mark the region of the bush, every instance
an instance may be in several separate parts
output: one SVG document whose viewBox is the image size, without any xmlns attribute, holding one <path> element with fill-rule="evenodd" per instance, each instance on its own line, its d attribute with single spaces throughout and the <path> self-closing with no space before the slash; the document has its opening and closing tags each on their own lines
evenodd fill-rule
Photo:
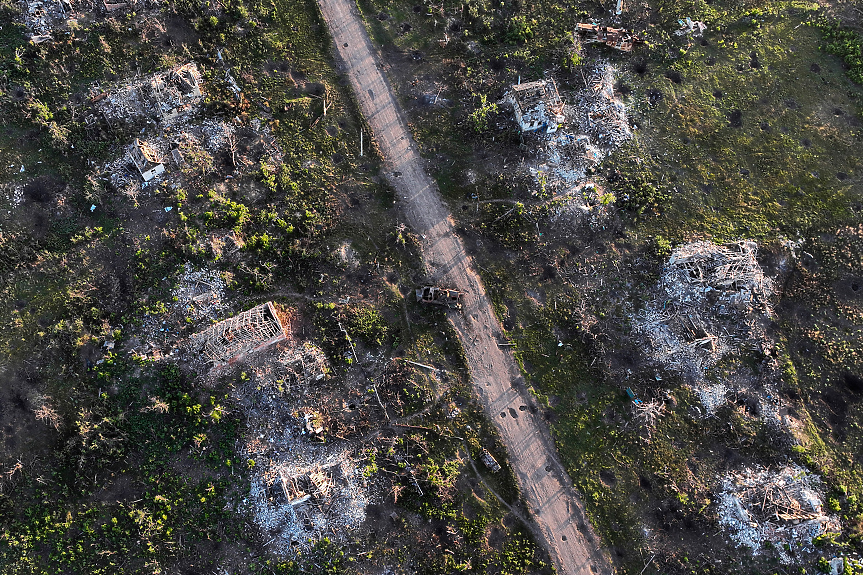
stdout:
<svg viewBox="0 0 863 575">
<path fill-rule="evenodd" d="M 826 51 L 841 58 L 848 67 L 847 74 L 852 81 L 858 84 L 863 84 L 863 38 L 852 30 L 843 27 L 837 22 L 823 21 L 815 25 L 823 32 L 826 43 Z"/>
</svg>

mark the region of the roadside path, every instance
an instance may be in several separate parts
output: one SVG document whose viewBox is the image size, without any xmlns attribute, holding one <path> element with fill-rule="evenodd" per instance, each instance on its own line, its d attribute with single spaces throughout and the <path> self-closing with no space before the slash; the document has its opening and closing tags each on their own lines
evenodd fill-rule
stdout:
<svg viewBox="0 0 863 575">
<path fill-rule="evenodd" d="M 353 0 L 317 0 L 334 41 L 342 69 L 348 76 L 364 115 L 372 129 L 408 223 L 423 239 L 423 254 L 429 274 L 440 284 L 466 292 L 462 313 L 450 313 L 449 318 L 462 340 L 474 385 L 489 415 L 497 425 L 522 493 L 537 524 L 538 534 L 560 574 L 572 575 L 613 572 L 610 562 L 601 549 L 568 476 L 558 460 L 555 445 L 539 415 L 529 408 L 532 404 L 517 365 L 510 351 L 499 348 L 497 342 L 502 332 L 484 288 L 460 239 L 455 232 L 452 219 L 433 181 L 427 174 L 392 90 L 381 70 L 375 51 Z"/>
</svg>

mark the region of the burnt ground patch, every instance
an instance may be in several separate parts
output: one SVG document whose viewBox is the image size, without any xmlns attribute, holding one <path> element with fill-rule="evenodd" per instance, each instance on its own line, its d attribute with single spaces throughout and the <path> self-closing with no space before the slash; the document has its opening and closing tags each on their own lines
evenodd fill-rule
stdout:
<svg viewBox="0 0 863 575">
<path fill-rule="evenodd" d="M 681 73 L 675 70 L 670 71 L 666 72 L 665 77 L 675 84 L 680 84 L 684 81 Z"/>
<path fill-rule="evenodd" d="M 24 196 L 29 202 L 42 204 L 50 202 L 56 194 L 63 190 L 65 186 L 65 182 L 54 176 L 46 175 L 37 178 L 25 185 L 23 190 Z"/>
<path fill-rule="evenodd" d="M 743 115 L 741 110 L 734 110 L 728 114 L 729 125 L 734 128 L 741 128 L 743 125 L 743 120 L 742 122 Z"/>
<path fill-rule="evenodd" d="M 863 378 L 856 374 L 847 372 L 842 376 L 842 382 L 849 390 L 855 394 L 859 395 L 863 394 Z"/>
</svg>

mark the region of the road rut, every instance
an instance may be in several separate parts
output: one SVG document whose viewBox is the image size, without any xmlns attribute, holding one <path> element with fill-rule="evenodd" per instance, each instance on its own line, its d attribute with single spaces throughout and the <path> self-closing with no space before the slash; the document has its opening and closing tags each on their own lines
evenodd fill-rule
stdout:
<svg viewBox="0 0 863 575">
<path fill-rule="evenodd" d="M 441 199 L 434 181 L 428 176 L 391 88 L 384 73 L 353 0 L 318 0 L 322 14 L 333 38 L 342 70 L 348 77 L 385 162 L 390 181 L 397 193 L 408 224 L 422 237 L 424 259 L 429 273 L 437 282 L 467 292 L 462 313 L 450 313 L 449 318 L 462 340 L 474 385 L 489 415 L 497 426 L 522 493 L 536 524 L 535 531 L 561 574 L 613 573 L 613 569 L 587 519 L 569 478 L 558 460 L 555 446 L 542 419 L 532 403 L 512 354 L 497 345 L 501 330 L 483 286 L 459 237 L 455 232 L 451 216 Z"/>
</svg>

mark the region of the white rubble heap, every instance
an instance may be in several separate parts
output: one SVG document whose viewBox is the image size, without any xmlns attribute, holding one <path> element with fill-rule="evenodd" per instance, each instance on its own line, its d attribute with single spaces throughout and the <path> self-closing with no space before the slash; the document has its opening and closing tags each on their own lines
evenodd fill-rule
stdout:
<svg viewBox="0 0 863 575">
<path fill-rule="evenodd" d="M 163 128 L 187 119 L 189 115 L 197 111 L 203 98 L 201 89 L 202 77 L 194 61 L 149 75 L 126 79 L 117 87 L 104 93 L 98 86 L 91 89 L 91 101 L 96 112 L 102 115 L 109 124 L 133 124 L 137 122 L 155 120 L 160 121 Z"/>
<path fill-rule="evenodd" d="M 750 241 L 722 245 L 701 241 L 680 246 L 673 251 L 663 271 L 652 299 L 633 320 L 634 331 L 641 338 L 643 351 L 657 364 L 685 375 L 710 415 L 725 403 L 726 383 L 709 383 L 705 378 L 706 373 L 729 353 L 747 348 L 767 352 L 771 346 L 764 329 L 764 319 L 771 316 L 770 299 L 773 294 L 773 281 L 764 275 L 757 261 L 757 243 Z M 761 412 L 775 412 L 775 406 L 764 404 Z"/>
<path fill-rule="evenodd" d="M 224 317 L 227 307 L 225 303 L 225 296 L 226 284 L 218 271 L 203 269 L 197 269 L 187 262 L 178 278 L 172 293 L 174 310 L 196 323 L 205 320 L 218 320 Z"/>
<path fill-rule="evenodd" d="M 594 184 L 588 181 L 588 171 L 598 165 L 612 152 L 633 136 L 631 130 L 625 105 L 614 93 L 614 82 L 616 71 L 612 65 L 604 61 L 598 61 L 585 80 L 585 88 L 570 96 L 571 102 L 563 107 L 565 120 L 557 131 L 551 134 L 538 133 L 535 156 L 527 162 L 527 169 L 535 181 L 547 192 L 558 197 L 567 197 L 575 206 L 575 210 L 562 210 L 561 217 L 576 217 L 590 212 L 592 208 L 600 204 L 598 190 Z"/>
<path fill-rule="evenodd" d="M 323 351 L 311 342 L 273 352 L 253 370 L 253 376 L 235 391 L 236 399 L 251 423 L 240 452 L 251 468 L 250 492 L 244 503 L 268 540 L 267 547 L 280 554 L 307 549 L 323 537 L 344 537 L 365 521 L 365 508 L 372 498 L 355 442 L 333 438 L 322 444 L 309 433 L 298 401 L 329 375 L 331 368 Z"/>
<path fill-rule="evenodd" d="M 828 532 L 839 532 L 840 526 L 837 518 L 824 513 L 823 505 L 822 485 L 820 477 L 797 465 L 789 465 L 774 471 L 761 468 L 746 468 L 734 473 L 729 473 L 723 478 L 718 496 L 719 525 L 727 532 L 731 540 L 739 546 L 747 546 L 755 555 L 763 549 L 766 543 L 770 543 L 783 563 L 791 563 L 792 559 L 784 545 L 797 550 L 799 543 L 806 550 L 811 550 L 813 538 Z"/>
</svg>

